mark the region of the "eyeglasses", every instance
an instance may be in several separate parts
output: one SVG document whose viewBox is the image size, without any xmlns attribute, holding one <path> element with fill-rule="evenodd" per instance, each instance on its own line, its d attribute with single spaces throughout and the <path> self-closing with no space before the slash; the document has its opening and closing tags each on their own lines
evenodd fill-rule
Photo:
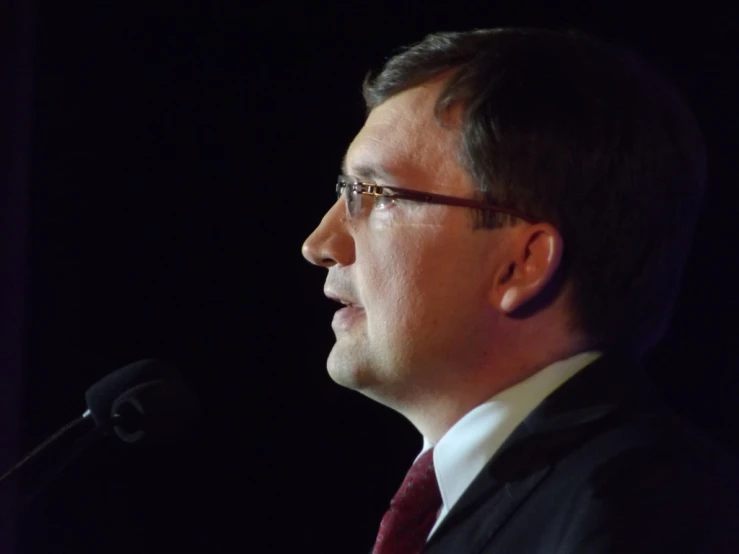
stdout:
<svg viewBox="0 0 739 554">
<path fill-rule="evenodd" d="M 374 197 L 375 201 L 379 198 L 400 199 L 435 204 L 465 207 L 513 215 L 530 223 L 535 223 L 539 221 L 514 209 L 486 203 L 474 200 L 387 186 L 380 186 L 372 183 L 362 182 L 350 176 L 340 175 L 336 187 L 337 198 L 344 196 L 349 217 L 354 219 L 362 213 L 362 195 Z"/>
</svg>

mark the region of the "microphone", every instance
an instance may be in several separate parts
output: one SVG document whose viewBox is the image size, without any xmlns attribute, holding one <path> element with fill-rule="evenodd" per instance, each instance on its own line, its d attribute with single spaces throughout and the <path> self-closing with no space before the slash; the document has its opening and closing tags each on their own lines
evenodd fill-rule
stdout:
<svg viewBox="0 0 739 554">
<path fill-rule="evenodd" d="M 88 409 L 83 416 L 89 415 L 103 434 L 114 433 L 126 443 L 147 443 L 184 437 L 199 418 L 199 408 L 197 399 L 191 389 L 184 384 L 178 371 L 167 361 L 148 359 L 130 364 L 106 376 L 88 389 L 85 396 Z"/>
<path fill-rule="evenodd" d="M 86 422 L 94 422 L 94 428 L 74 443 L 74 447 L 49 470 L 45 477 L 37 481 L 33 491 L 22 496 L 15 506 L 0 518 L 0 524 L 27 506 L 75 459 L 94 442 L 103 437 L 115 435 L 126 444 L 148 444 L 185 438 L 199 420 L 200 410 L 196 395 L 182 380 L 179 372 L 169 362 L 155 359 L 146 359 L 128 365 L 109 374 L 89 388 L 85 394 L 87 409 L 83 414 L 54 433 L 0 477 L 1 483 L 50 446 Z"/>
</svg>

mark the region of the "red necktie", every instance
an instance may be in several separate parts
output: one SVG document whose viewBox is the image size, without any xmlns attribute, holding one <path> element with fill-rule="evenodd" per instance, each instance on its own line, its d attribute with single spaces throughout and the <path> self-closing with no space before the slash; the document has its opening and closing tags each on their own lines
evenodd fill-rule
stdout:
<svg viewBox="0 0 739 554">
<path fill-rule="evenodd" d="M 415 554 L 420 553 L 436 520 L 438 510 L 441 505 L 441 498 L 433 466 L 433 448 L 420 456 L 408 472 L 400 488 L 392 500 L 389 508 L 382 520 L 376 542 L 372 554 Z"/>
</svg>

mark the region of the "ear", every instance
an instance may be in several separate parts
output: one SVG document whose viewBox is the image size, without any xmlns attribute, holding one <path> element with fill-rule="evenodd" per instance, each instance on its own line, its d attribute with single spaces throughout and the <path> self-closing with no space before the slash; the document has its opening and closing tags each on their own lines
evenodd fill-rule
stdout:
<svg viewBox="0 0 739 554">
<path fill-rule="evenodd" d="M 490 299 L 494 307 L 507 314 L 514 312 L 537 297 L 554 278 L 560 266 L 563 252 L 563 241 L 561 235 L 550 223 L 539 223 L 533 225 L 523 226 L 513 231 L 508 248 L 504 249 L 503 263 L 494 280 Z"/>
</svg>

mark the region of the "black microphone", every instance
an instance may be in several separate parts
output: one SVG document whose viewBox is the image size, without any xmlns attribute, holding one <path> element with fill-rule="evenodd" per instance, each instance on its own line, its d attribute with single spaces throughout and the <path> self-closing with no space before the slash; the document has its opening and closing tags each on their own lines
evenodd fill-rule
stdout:
<svg viewBox="0 0 739 554">
<path fill-rule="evenodd" d="M 72 449 L 56 462 L 43 478 L 37 481 L 33 490 L 21 496 L 12 508 L 0 518 L 0 524 L 5 522 L 31 503 L 66 467 L 94 442 L 103 437 L 115 435 L 127 444 L 144 444 L 181 439 L 191 432 L 199 420 L 200 410 L 196 395 L 183 381 L 174 366 L 164 360 L 146 359 L 128 365 L 111 373 L 90 387 L 84 394 L 88 408 L 83 414 L 54 433 L 15 465 L 0 478 L 0 483 L 59 440 L 87 422 L 94 422 L 94 428 L 75 442 Z"/>
<path fill-rule="evenodd" d="M 150 359 L 132 363 L 108 375 L 89 388 L 85 395 L 88 411 L 84 414 L 89 414 L 103 434 L 115 433 L 125 443 L 148 443 L 185 437 L 199 418 L 199 408 L 197 399 L 191 389 L 185 385 L 175 367 L 166 361 Z"/>
</svg>

